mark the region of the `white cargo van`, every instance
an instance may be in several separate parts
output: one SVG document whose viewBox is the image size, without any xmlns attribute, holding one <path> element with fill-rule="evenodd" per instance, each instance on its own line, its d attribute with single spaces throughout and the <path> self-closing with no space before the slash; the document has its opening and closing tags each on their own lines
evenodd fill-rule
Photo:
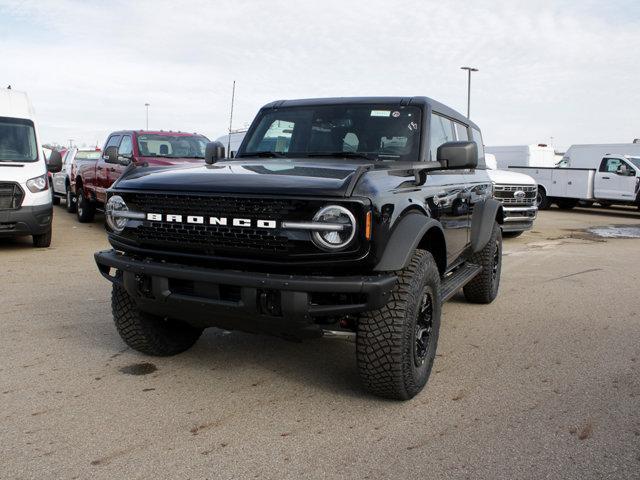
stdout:
<svg viewBox="0 0 640 480">
<path fill-rule="evenodd" d="M 621 155 L 640 156 L 640 143 L 622 143 L 620 144 L 580 144 L 572 145 L 563 156 L 562 160 L 558 163 L 558 167 L 563 168 L 579 168 L 598 169 L 603 158 L 608 155 Z M 524 164 L 513 164 L 513 166 L 521 166 L 519 165 L 532 166 Z"/>
<path fill-rule="evenodd" d="M 246 130 L 236 130 L 227 135 L 222 136 L 216 139 L 216 141 L 220 142 L 224 145 L 227 150 L 227 155 L 231 158 L 235 157 L 235 155 L 243 140 L 246 134 Z"/>
<path fill-rule="evenodd" d="M 528 166 L 553 167 L 557 164 L 554 148 L 545 144 L 534 144 L 530 145 L 494 146 L 485 146 L 485 153 L 492 153 L 496 158 L 498 169 L 506 169 L 512 166 Z"/>
<path fill-rule="evenodd" d="M 52 198 L 47 175 L 47 167 L 33 109 L 25 93 L 7 89 L 0 91 L 0 237 L 10 237 L 32 235 L 34 247 L 49 247 L 51 240 L 52 206 Z M 53 151 L 49 160 L 50 171 L 58 171 L 61 167 L 61 159 L 59 153 Z"/>
</svg>

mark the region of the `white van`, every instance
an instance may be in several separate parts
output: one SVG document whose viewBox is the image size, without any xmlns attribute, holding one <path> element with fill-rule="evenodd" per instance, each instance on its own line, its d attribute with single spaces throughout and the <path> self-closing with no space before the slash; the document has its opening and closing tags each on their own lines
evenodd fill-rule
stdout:
<svg viewBox="0 0 640 480">
<path fill-rule="evenodd" d="M 231 158 L 235 157 L 235 155 L 241 144 L 246 134 L 247 130 L 238 130 L 236 131 L 232 131 L 230 135 L 225 135 L 218 138 L 215 140 L 222 143 L 227 151 L 227 155 Z"/>
<path fill-rule="evenodd" d="M 636 157 L 640 156 L 640 143 L 621 143 L 619 144 L 580 144 L 572 145 L 567 151 L 558 165 L 561 168 L 579 168 L 598 169 L 603 158 L 610 155 L 623 156 L 627 155 Z"/>
<path fill-rule="evenodd" d="M 491 153 L 496 157 L 498 169 L 506 169 L 513 166 L 526 166 L 553 167 L 557 164 L 554 148 L 545 144 L 534 144 L 530 145 L 492 146 L 485 146 L 485 153 Z"/>
<path fill-rule="evenodd" d="M 47 167 L 33 109 L 25 93 L 7 89 L 0 91 L 0 237 L 10 237 L 32 235 L 34 247 L 49 247 L 51 240 L 52 208 L 52 198 L 47 173 Z M 49 160 L 50 171 L 55 171 L 61 169 L 61 159 L 59 153 L 53 151 Z"/>
</svg>

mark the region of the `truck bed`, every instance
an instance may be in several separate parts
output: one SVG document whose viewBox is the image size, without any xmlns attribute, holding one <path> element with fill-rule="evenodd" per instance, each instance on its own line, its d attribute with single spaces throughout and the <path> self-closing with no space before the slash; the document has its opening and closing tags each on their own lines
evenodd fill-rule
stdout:
<svg viewBox="0 0 640 480">
<path fill-rule="evenodd" d="M 583 200 L 594 200 L 594 182 L 596 170 L 584 168 L 531 167 L 525 166 L 510 166 L 509 169 L 517 172 L 524 173 L 535 179 L 539 186 L 544 188 L 548 197 L 569 198 Z"/>
</svg>

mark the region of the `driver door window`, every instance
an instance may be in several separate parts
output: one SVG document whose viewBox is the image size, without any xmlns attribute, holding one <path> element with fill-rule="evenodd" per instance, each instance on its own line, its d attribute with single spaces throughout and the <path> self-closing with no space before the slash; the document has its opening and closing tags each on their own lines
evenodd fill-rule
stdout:
<svg viewBox="0 0 640 480">
<path fill-rule="evenodd" d="M 133 147 L 132 142 L 132 140 L 130 136 L 123 136 L 123 137 L 118 150 L 118 154 L 119 156 L 123 156 L 130 157 L 132 154 Z"/>
<path fill-rule="evenodd" d="M 445 143 L 454 141 L 454 133 L 452 121 L 442 116 L 432 113 L 431 117 L 430 132 L 430 153 L 431 161 L 437 161 L 437 151 L 438 147 Z"/>
</svg>

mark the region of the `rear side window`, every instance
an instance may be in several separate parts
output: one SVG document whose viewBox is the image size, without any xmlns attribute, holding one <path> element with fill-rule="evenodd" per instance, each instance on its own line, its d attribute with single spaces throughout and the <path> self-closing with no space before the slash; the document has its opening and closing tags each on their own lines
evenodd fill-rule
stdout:
<svg viewBox="0 0 640 480">
<path fill-rule="evenodd" d="M 485 157 L 484 146 L 481 133 L 478 129 L 472 128 L 472 140 L 477 144 L 478 152 L 478 168 L 486 169 Z"/>
<path fill-rule="evenodd" d="M 440 115 L 432 113 L 431 117 L 430 136 L 430 153 L 432 162 L 437 160 L 437 151 L 438 147 L 445 143 L 450 142 L 455 140 L 453 126 L 453 122 L 450 120 Z"/>
</svg>

